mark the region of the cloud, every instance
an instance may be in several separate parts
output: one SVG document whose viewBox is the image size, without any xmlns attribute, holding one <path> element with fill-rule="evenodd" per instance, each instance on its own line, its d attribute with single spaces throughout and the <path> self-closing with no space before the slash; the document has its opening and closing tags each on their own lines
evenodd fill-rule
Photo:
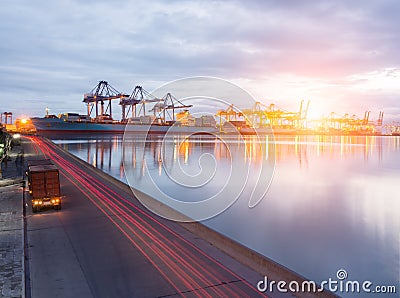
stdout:
<svg viewBox="0 0 400 298">
<path fill-rule="evenodd" d="M 245 83 L 244 88 L 264 89 L 263 97 L 280 95 L 264 87 L 269 83 L 290 78 L 290 81 L 279 81 L 279 86 L 293 88 L 291 94 L 300 89 L 293 87 L 293 83 L 303 84 L 300 88 L 305 96 L 328 90 L 342 95 L 339 100 L 345 100 L 342 106 L 346 108 L 346 95 L 360 97 L 366 94 L 348 88 L 348 77 L 387 69 L 400 67 L 399 45 L 400 5 L 396 0 L 370 1 L 255 1 L 80 1 L 76 0 L 38 1 L 18 0 L 6 3 L 0 13 L 0 89 L 3 93 L 0 97 L 0 111 L 4 108 L 18 110 L 7 103 L 7 98 L 18 97 L 21 103 L 30 98 L 48 98 L 50 104 L 68 109 L 80 103 L 83 93 L 88 91 L 100 80 L 107 80 L 119 90 L 129 93 L 137 83 L 150 90 L 165 82 L 187 76 L 208 75 Z M 380 102 L 394 104 L 391 99 L 398 95 L 398 90 L 391 90 Z M 287 96 L 287 100 L 295 100 L 293 96 Z M 30 104 L 34 112 L 38 107 Z M 321 87 L 321 83 L 333 87 Z"/>
</svg>

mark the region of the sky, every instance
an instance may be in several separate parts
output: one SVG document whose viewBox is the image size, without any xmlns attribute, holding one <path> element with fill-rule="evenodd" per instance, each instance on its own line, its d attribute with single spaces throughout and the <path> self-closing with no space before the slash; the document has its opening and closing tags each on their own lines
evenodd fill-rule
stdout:
<svg viewBox="0 0 400 298">
<path fill-rule="evenodd" d="M 310 1 L 306 0 L 188 1 L 161 0 L 149 1 L 124 1 L 60 0 L 56 1 L 0 0 L 0 113 L 12 111 L 15 117 L 44 115 L 47 106 L 51 113 L 74 112 L 86 113 L 82 95 L 90 90 L 101 80 L 106 80 L 119 91 L 130 94 L 137 84 L 150 91 L 170 81 L 193 76 L 211 76 L 227 80 L 246 90 L 257 100 L 267 105 L 273 103 L 285 110 L 298 111 L 301 99 L 310 100 L 310 118 L 335 113 L 363 116 L 366 110 L 371 111 L 371 120 L 376 120 L 380 111 L 385 111 L 385 121 L 400 121 L 400 0 Z"/>
</svg>

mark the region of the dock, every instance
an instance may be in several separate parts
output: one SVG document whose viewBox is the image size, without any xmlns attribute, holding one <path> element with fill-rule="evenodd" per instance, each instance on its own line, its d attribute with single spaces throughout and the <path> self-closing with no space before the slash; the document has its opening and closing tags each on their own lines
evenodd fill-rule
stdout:
<svg viewBox="0 0 400 298">
<path fill-rule="evenodd" d="M 30 136 L 22 139 L 25 159 L 49 158 L 59 167 L 61 178 L 61 191 L 64 197 L 63 209 L 59 211 L 49 210 L 33 214 L 29 205 L 28 194 L 23 191 L 26 235 L 24 241 L 25 250 L 24 283 L 24 297 L 206 297 L 266 297 L 265 293 L 258 292 L 256 284 L 266 276 L 276 280 L 295 280 L 301 282 L 304 278 L 284 267 L 207 228 L 200 223 L 178 223 L 161 218 L 150 212 L 135 198 L 128 186 L 72 155 L 45 138 Z M 268 293 L 268 297 L 334 297 L 329 293 L 275 293 Z"/>
</svg>

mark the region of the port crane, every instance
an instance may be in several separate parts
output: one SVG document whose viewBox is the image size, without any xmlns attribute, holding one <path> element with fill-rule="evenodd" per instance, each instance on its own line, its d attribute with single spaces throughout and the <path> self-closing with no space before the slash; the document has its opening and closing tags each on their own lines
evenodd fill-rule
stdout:
<svg viewBox="0 0 400 298">
<path fill-rule="evenodd" d="M 290 112 L 280 108 L 273 103 L 268 106 L 265 105 L 260 102 L 256 102 L 250 109 L 244 109 L 240 111 L 236 111 L 235 107 L 231 104 L 225 111 L 218 111 L 216 115 L 220 118 L 220 124 L 223 118 L 227 121 L 231 121 L 232 117 L 236 120 L 239 117 L 243 117 L 250 126 L 259 128 L 268 126 L 269 125 L 277 127 L 281 127 L 285 126 L 292 127 L 304 128 L 310 102 L 309 100 L 305 106 L 303 99 L 300 104 L 300 108 L 298 112 Z"/>
<path fill-rule="evenodd" d="M 130 96 L 121 99 L 119 104 L 122 106 L 122 120 L 127 121 L 129 113 L 131 112 L 132 117 L 138 117 L 142 112 L 144 117 L 146 115 L 146 111 L 145 107 L 146 103 L 158 103 L 164 100 L 157 98 L 149 92 L 145 90 L 142 86 L 135 86 L 135 87 Z M 140 105 L 139 111 L 137 108 L 137 105 Z"/>
<path fill-rule="evenodd" d="M 320 120 L 320 127 L 324 130 L 330 131 L 331 130 L 339 132 L 340 131 L 350 133 L 366 133 L 371 134 L 376 132 L 376 127 L 382 126 L 383 120 L 383 112 L 379 112 L 379 117 L 376 123 L 370 120 L 371 111 L 366 110 L 362 119 L 355 114 L 351 115 L 347 113 L 342 116 L 340 116 L 334 112 L 331 112 L 329 116 L 324 118 Z"/>
<path fill-rule="evenodd" d="M 244 116 L 242 112 L 238 111 L 237 110 L 233 104 L 232 104 L 226 109 L 217 111 L 216 116 L 220 118 L 220 122 L 221 122 L 221 118 L 223 118 L 227 121 L 231 121 L 232 116 L 233 117 L 235 121 L 238 117 L 242 117 Z"/>
<path fill-rule="evenodd" d="M 307 104 L 304 104 L 304 100 L 301 100 L 300 105 L 298 112 L 290 112 L 286 110 L 279 108 L 275 104 L 271 104 L 266 111 L 267 116 L 270 120 L 272 127 L 280 127 L 301 128 L 305 128 L 305 123 L 307 119 L 308 110 L 309 110 L 310 101 L 307 101 Z"/>
<path fill-rule="evenodd" d="M 378 119 L 377 124 L 377 126 L 381 126 L 383 125 L 383 121 L 384 113 L 385 112 L 381 111 L 380 110 Z"/>
<path fill-rule="evenodd" d="M 1 118 L 0 123 L 2 123 L 6 125 L 8 124 L 12 124 L 12 119 L 13 115 L 12 112 L 4 112 L 1 114 Z M 3 120 L 4 118 L 4 122 Z"/>
<path fill-rule="evenodd" d="M 160 118 L 161 113 L 163 115 L 162 120 L 165 124 L 167 122 L 166 117 L 167 112 L 174 123 L 175 121 L 175 109 L 185 109 L 190 108 L 194 105 L 186 105 L 176 98 L 170 93 L 169 92 L 162 98 L 162 102 L 156 103 L 150 111 L 153 111 L 154 115 L 158 118 Z M 168 110 L 172 110 L 172 115 L 168 113 Z"/>
<path fill-rule="evenodd" d="M 88 93 L 84 94 L 83 102 L 87 104 L 87 114 L 90 119 L 94 106 L 95 108 L 96 120 L 103 120 L 107 118 L 112 119 L 112 112 L 111 101 L 115 99 L 119 99 L 121 100 L 129 97 L 129 95 L 121 93 L 113 87 L 106 81 L 101 81 Z M 104 101 L 109 101 L 105 110 L 104 108 Z M 99 109 L 99 103 L 100 105 L 100 112 Z"/>
<path fill-rule="evenodd" d="M 186 108 L 192 107 L 192 105 L 186 105 L 181 102 L 170 93 L 167 93 L 163 98 L 159 98 L 147 91 L 141 86 L 137 85 L 133 90 L 130 96 L 121 96 L 119 104 L 122 108 L 122 122 L 127 122 L 130 113 L 132 118 L 136 118 L 140 116 L 146 116 L 146 104 L 150 103 L 154 103 L 153 107 L 148 111 L 153 113 L 155 117 L 159 118 L 162 113 L 163 115 L 162 121 L 166 122 L 166 114 L 168 110 L 172 110 L 172 115 L 170 115 L 172 121 L 175 121 L 175 109 Z"/>
<path fill-rule="evenodd" d="M 253 126 L 263 127 L 269 124 L 269 121 L 267 113 L 266 114 L 267 107 L 260 102 L 255 102 L 255 103 L 251 109 L 247 109 L 243 110 L 244 115 L 246 115 L 247 119 L 250 121 Z"/>
</svg>

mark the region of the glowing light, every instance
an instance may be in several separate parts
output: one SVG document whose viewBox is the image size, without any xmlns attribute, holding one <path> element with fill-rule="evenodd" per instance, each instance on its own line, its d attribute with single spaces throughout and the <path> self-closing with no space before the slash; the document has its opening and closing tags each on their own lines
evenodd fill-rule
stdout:
<svg viewBox="0 0 400 298">
<path fill-rule="evenodd" d="M 21 123 L 24 124 L 26 124 L 28 120 L 26 118 L 22 118 L 24 119 L 21 119 Z"/>
<path fill-rule="evenodd" d="M 184 158 L 184 163 L 186 164 L 188 163 L 189 153 L 189 147 L 190 145 L 188 139 L 186 139 L 180 143 L 179 148 L 179 152 Z"/>
<path fill-rule="evenodd" d="M 325 114 L 325 109 L 321 106 L 318 105 L 318 103 L 313 103 L 310 107 L 307 114 L 307 120 L 318 120 L 322 119 L 324 114 Z"/>
</svg>

